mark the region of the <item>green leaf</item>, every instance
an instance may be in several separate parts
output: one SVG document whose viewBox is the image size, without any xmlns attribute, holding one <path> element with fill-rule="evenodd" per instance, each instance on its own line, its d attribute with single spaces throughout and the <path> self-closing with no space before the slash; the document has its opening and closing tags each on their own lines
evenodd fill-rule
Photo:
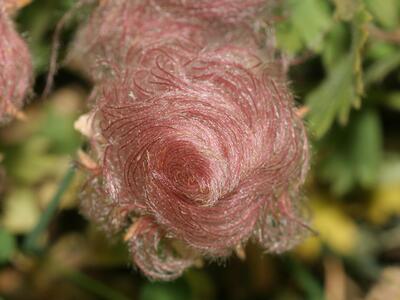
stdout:
<svg viewBox="0 0 400 300">
<path fill-rule="evenodd" d="M 215 282 L 210 277 L 208 273 L 203 270 L 193 268 L 184 273 L 185 279 L 190 289 L 192 296 L 191 300 L 195 300 L 210 299 L 208 300 L 216 299 L 216 291 Z"/>
<path fill-rule="evenodd" d="M 363 77 L 362 62 L 362 54 L 363 50 L 368 38 L 368 34 L 367 25 L 371 22 L 372 18 L 368 11 L 366 10 L 364 6 L 361 6 L 360 10 L 355 14 L 352 25 L 352 32 L 353 38 L 352 45 L 352 49 L 351 49 L 354 61 L 354 70 L 356 89 L 358 95 L 362 95 L 364 91 Z M 360 107 L 361 102 L 357 102 L 356 105 Z M 360 100 L 360 98 L 357 99 Z"/>
<path fill-rule="evenodd" d="M 312 50 L 318 53 L 322 48 L 323 44 L 322 43 L 324 35 L 327 33 L 332 25 L 332 20 L 329 7 L 326 2 L 318 0 L 290 0 L 285 4 L 287 5 L 286 9 L 291 13 L 290 18 L 283 22 L 278 23 L 277 28 L 277 36 L 278 46 L 283 50 L 292 54 L 296 54 L 306 49 Z"/>
<path fill-rule="evenodd" d="M 4 263 L 9 261 L 16 250 L 16 244 L 14 236 L 12 235 L 7 231 L 3 229 L 0 229 L 0 264 Z"/>
<path fill-rule="evenodd" d="M 84 273 L 72 270 L 65 270 L 65 277 L 83 289 L 97 296 L 96 299 L 113 300 L 128 300 L 129 298 L 105 284 L 88 276 Z"/>
<path fill-rule="evenodd" d="M 400 3 L 398 0 L 364 0 L 369 10 L 379 23 L 381 25 L 387 28 L 392 29 L 396 27 L 399 23 L 399 19 Z"/>
<path fill-rule="evenodd" d="M 353 58 L 350 54 L 337 63 L 337 65 L 319 87 L 309 94 L 306 99 L 307 106 L 311 109 L 308 118 L 310 128 L 315 136 L 320 138 L 328 131 L 337 115 L 340 114 L 342 123 L 346 122 L 348 113 L 354 100 L 357 96 L 353 80 Z"/>
<path fill-rule="evenodd" d="M 51 176 L 56 176 L 60 174 L 60 170 L 70 162 L 68 157 L 57 156 L 49 153 L 49 150 L 51 143 L 46 137 L 37 135 L 38 136 L 32 136 L 21 145 L 21 149 L 18 149 L 15 154 L 11 153 L 12 157 L 8 162 L 8 170 L 13 177 L 24 183 L 31 184 L 39 183 L 41 181 L 45 178 Z"/>
<path fill-rule="evenodd" d="M 349 21 L 353 19 L 355 14 L 356 14 L 360 7 L 360 0 L 333 0 L 334 3 L 336 7 L 335 16 L 336 18 L 340 20 Z"/>
<path fill-rule="evenodd" d="M 352 163 L 348 156 L 348 151 L 345 144 L 342 142 L 336 144 L 336 147 L 334 147 L 325 160 L 321 162 L 319 173 L 322 180 L 328 182 L 330 185 L 330 189 L 333 194 L 341 196 L 345 194 L 349 191 L 354 187 L 356 183 L 352 170 L 353 169 L 348 166 Z M 331 147 L 332 145 L 327 146 Z"/>
<path fill-rule="evenodd" d="M 385 42 L 374 40 L 374 42 L 370 44 L 367 50 L 366 57 L 367 55 L 368 59 L 373 60 L 382 59 L 395 54 L 398 53 L 398 46 Z"/>
<path fill-rule="evenodd" d="M 394 92 L 390 94 L 389 94 L 386 99 L 385 104 L 386 105 L 390 108 L 394 109 L 398 111 L 400 111 L 400 92 Z"/>
<path fill-rule="evenodd" d="M 300 36 L 308 48 L 317 51 L 321 50 L 323 36 L 329 29 L 332 24 L 332 20 L 330 15 L 329 8 L 326 2 L 318 0 L 289 0 L 289 4 L 291 8 L 292 14 L 291 18 L 294 26 L 297 30 Z"/>
<path fill-rule="evenodd" d="M 344 57 L 348 51 L 347 47 L 348 41 L 350 38 L 348 33 L 344 24 L 340 22 L 338 22 L 327 35 L 325 40 L 323 49 L 322 54 L 322 59 L 326 70 L 331 71 L 337 64 L 338 58 Z"/>
<path fill-rule="evenodd" d="M 289 22 L 282 22 L 277 25 L 276 32 L 278 47 L 282 50 L 291 54 L 294 54 L 300 52 L 304 47 L 304 45 L 302 39 L 300 35 L 295 29 L 292 23 L 288 21 Z"/>
<path fill-rule="evenodd" d="M 48 138 L 51 147 L 54 152 L 61 153 L 73 154 L 78 148 L 81 143 L 79 135 L 73 126 L 76 116 L 72 115 L 64 115 L 56 113 L 55 109 L 50 108 L 42 125 L 40 131 L 41 136 Z"/>
<path fill-rule="evenodd" d="M 363 6 L 359 11 L 354 14 L 354 18 L 352 22 L 352 41 L 351 48 L 348 54 L 341 58 L 337 58 L 336 66 L 331 68 L 326 79 L 314 90 L 307 96 L 306 102 L 310 109 L 309 120 L 311 129 L 317 138 L 322 137 L 330 128 L 336 117 L 343 126 L 347 123 L 351 107 L 359 108 L 361 104 L 361 97 L 364 92 L 364 88 L 362 70 L 362 51 L 367 40 L 368 34 L 366 28 L 366 24 L 372 19 Z"/>
<path fill-rule="evenodd" d="M 377 179 L 377 175 L 379 174 L 379 169 L 382 157 L 382 132 L 379 118 L 376 112 L 371 110 L 366 110 L 357 118 L 352 131 L 352 154 L 355 176 L 362 187 L 369 188 L 373 186 Z"/>
<path fill-rule="evenodd" d="M 18 17 L 18 21 L 21 32 L 26 32 L 29 38 L 27 41 L 32 54 L 35 72 L 40 73 L 46 71 L 49 62 L 49 58 L 51 51 L 53 32 L 57 24 L 61 18 L 72 6 L 77 1 L 67 0 L 62 1 L 46 0 L 42 0 L 40 1 L 34 1 L 29 5 L 22 9 Z M 64 47 L 61 52 L 65 51 L 66 47 Z"/>
<path fill-rule="evenodd" d="M 383 148 L 382 143 L 382 132 L 380 121 L 376 111 L 368 109 L 354 115 L 351 119 L 349 126 L 345 129 L 338 128 L 323 140 L 322 152 L 328 151 L 327 156 L 321 161 L 320 170 L 320 175 L 322 179 L 330 183 L 332 192 L 337 195 L 342 195 L 352 190 L 357 184 L 364 188 L 371 188 L 376 183 L 379 170 L 381 164 Z"/>
<path fill-rule="evenodd" d="M 186 285 L 182 282 L 178 280 L 174 282 L 168 283 L 163 283 L 159 282 L 153 283 L 149 283 L 144 286 L 141 291 L 139 299 L 142 300 L 183 300 L 190 299 L 190 291 Z"/>
<path fill-rule="evenodd" d="M 320 282 L 310 271 L 310 270 L 300 263 L 300 262 L 293 258 L 287 257 L 285 262 L 290 270 L 291 276 L 299 287 L 305 292 L 306 299 L 313 300 L 324 300 L 324 292 Z"/>
<path fill-rule="evenodd" d="M 365 74 L 364 81 L 366 85 L 369 85 L 380 81 L 384 79 L 388 74 L 396 69 L 400 66 L 400 52 L 396 52 L 391 55 L 386 56 L 380 59 L 377 59 L 367 70 Z"/>
</svg>

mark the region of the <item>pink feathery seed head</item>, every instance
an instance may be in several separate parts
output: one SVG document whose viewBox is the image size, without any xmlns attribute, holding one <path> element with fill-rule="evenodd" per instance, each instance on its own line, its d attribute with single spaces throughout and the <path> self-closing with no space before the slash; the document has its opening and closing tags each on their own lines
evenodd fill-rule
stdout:
<svg viewBox="0 0 400 300">
<path fill-rule="evenodd" d="M 89 183 L 82 202 L 85 215 L 118 231 L 128 227 L 126 238 L 131 248 L 134 261 L 148 276 L 158 279 L 171 279 L 177 277 L 201 255 L 208 257 L 226 257 L 239 245 L 251 239 L 257 241 L 270 252 L 282 252 L 293 246 L 304 233 L 301 219 L 300 190 L 308 169 L 308 142 L 302 122 L 295 114 L 292 97 L 286 84 L 262 69 L 262 62 L 256 51 L 236 45 L 227 45 L 202 48 L 185 40 L 181 41 L 173 37 L 162 42 L 148 43 L 133 50 L 129 61 L 114 70 L 114 76 L 98 85 L 92 113 L 93 127 L 92 145 L 100 160 L 99 173 Z"/>
<path fill-rule="evenodd" d="M 209 22 L 203 22 L 183 13 L 178 15 L 169 14 L 162 10 L 158 10 L 152 0 L 117 0 L 113 1 L 102 1 L 95 8 L 86 23 L 80 28 L 69 52 L 69 60 L 71 65 L 76 67 L 95 82 L 99 82 L 113 75 L 113 69 L 129 61 L 129 56 L 135 55 L 131 49 L 138 50 L 137 43 L 142 47 L 156 43 L 162 44 L 171 39 L 177 39 L 187 44 L 193 44 L 198 47 L 205 48 L 212 44 L 219 44 L 223 41 L 230 42 L 239 39 L 243 43 L 256 44 L 257 42 L 251 26 L 225 26 L 220 24 L 216 25 Z"/>
<path fill-rule="evenodd" d="M 92 110 L 89 115 L 91 127 L 85 129 L 91 139 L 91 150 L 100 163 L 92 169 L 92 176 L 82 193 L 82 211 L 92 220 L 98 223 L 109 233 L 125 232 L 125 240 L 129 244 L 135 264 L 150 278 L 167 280 L 175 278 L 201 257 L 226 257 L 236 248 L 251 239 L 260 243 L 268 251 L 281 252 L 291 248 L 304 234 L 300 189 L 308 169 L 308 142 L 302 122 L 294 112 L 293 99 L 287 86 L 274 70 L 264 69 L 266 54 L 261 54 L 253 35 L 238 34 L 236 30 L 228 31 L 194 19 L 190 15 L 177 18 L 148 4 L 158 0 L 117 0 L 101 2 L 78 35 L 71 55 L 87 60 L 83 68 L 97 83 L 92 95 Z M 168 0 L 163 4 L 172 3 L 183 5 L 181 1 Z M 197 1 L 198 5 L 213 5 L 208 1 Z M 233 7 L 240 2 L 233 1 Z M 215 1 L 220 5 L 225 1 Z"/>
<path fill-rule="evenodd" d="M 187 39 L 199 44 L 204 44 L 207 34 L 203 29 L 203 25 L 195 22 L 190 22 L 184 18 L 177 18 L 163 14 L 161 15 L 151 6 L 149 0 L 116 0 L 102 2 L 96 7 L 86 23 L 81 27 L 69 52 L 69 59 L 72 65 L 76 66 L 93 80 L 98 82 L 108 76 L 112 76 L 112 67 L 123 64 L 128 60 L 127 56 L 132 55 L 131 49 L 135 49 L 134 45 L 139 43 L 143 45 L 147 43 L 161 43 L 165 40 L 175 36 L 181 39 Z"/>
<path fill-rule="evenodd" d="M 0 91 L 0 122 L 5 122 L 11 118 L 19 115 L 19 110 L 22 106 L 25 98 L 30 89 L 32 82 L 32 64 L 30 54 L 27 46 L 25 42 L 15 30 L 12 22 L 6 12 L 4 7 L 0 7 Z"/>
<path fill-rule="evenodd" d="M 154 4 L 160 8 L 177 14 L 178 15 L 186 15 L 198 19 L 203 19 L 209 21 L 216 21 L 222 23 L 239 23 L 248 18 L 255 17 L 266 4 L 266 0 L 152 0 Z"/>
</svg>

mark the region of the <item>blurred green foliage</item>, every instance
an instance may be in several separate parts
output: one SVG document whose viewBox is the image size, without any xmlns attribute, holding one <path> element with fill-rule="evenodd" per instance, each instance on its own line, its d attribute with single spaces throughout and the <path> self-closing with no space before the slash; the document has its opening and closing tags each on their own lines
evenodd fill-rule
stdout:
<svg viewBox="0 0 400 300">
<path fill-rule="evenodd" d="M 331 154 L 324 155 L 318 169 L 320 177 L 331 185 L 333 193 L 340 195 L 348 193 L 357 187 L 371 188 L 375 183 L 383 153 L 383 132 L 379 111 L 382 107 L 397 108 L 398 92 L 396 87 L 389 87 L 381 84 L 384 79 L 397 72 L 400 64 L 399 38 L 395 31 L 393 35 L 398 41 L 391 41 L 390 32 L 384 33 L 386 29 L 395 30 L 399 28 L 399 19 L 400 5 L 399 1 L 359 0 L 346 0 L 324 1 L 315 0 L 297 1 L 285 1 L 290 16 L 283 22 L 277 25 L 278 43 L 282 50 L 294 57 L 308 51 L 320 60 L 323 76 L 319 82 L 306 82 L 312 87 L 304 95 L 304 102 L 310 110 L 307 119 L 311 135 L 315 140 L 316 147 L 323 153 L 327 149 Z M 350 112 L 352 108 L 358 112 Z"/>
<path fill-rule="evenodd" d="M 14 236 L 7 231 L 2 229 L 0 229 L 0 246 L 1 244 L 0 253 L 0 264 L 2 264 L 9 261 L 14 253 L 16 249 L 16 244 Z"/>
</svg>

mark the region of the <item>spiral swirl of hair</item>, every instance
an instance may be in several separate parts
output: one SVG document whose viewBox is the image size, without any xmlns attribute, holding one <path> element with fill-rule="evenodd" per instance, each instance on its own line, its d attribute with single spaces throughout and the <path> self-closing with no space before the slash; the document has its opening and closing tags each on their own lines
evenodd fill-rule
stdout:
<svg viewBox="0 0 400 300">
<path fill-rule="evenodd" d="M 125 232 L 125 239 L 130 247 L 134 263 L 149 277 L 155 279 L 170 280 L 180 276 L 185 269 L 198 262 L 200 258 L 221 258 L 229 256 L 234 249 L 250 240 L 260 243 L 267 251 L 279 253 L 288 250 L 304 236 L 305 230 L 302 219 L 301 187 L 305 179 L 309 163 L 309 150 L 307 136 L 301 119 L 296 115 L 293 97 L 286 83 L 267 67 L 256 42 L 234 41 L 214 32 L 199 23 L 163 15 L 157 20 L 159 27 L 155 28 L 152 18 L 143 13 L 147 6 L 137 6 L 135 11 L 142 12 L 129 18 L 130 22 L 148 24 L 128 34 L 119 27 L 112 33 L 94 35 L 94 44 L 82 51 L 99 57 L 108 70 L 98 78 L 92 97 L 91 121 L 95 135 L 91 137 L 92 153 L 98 158 L 99 168 L 88 182 L 82 194 L 82 210 L 89 218 L 98 223 L 108 232 Z M 94 29 L 84 28 L 81 39 Z M 95 24 L 97 20 L 92 20 L 88 24 Z"/>
</svg>

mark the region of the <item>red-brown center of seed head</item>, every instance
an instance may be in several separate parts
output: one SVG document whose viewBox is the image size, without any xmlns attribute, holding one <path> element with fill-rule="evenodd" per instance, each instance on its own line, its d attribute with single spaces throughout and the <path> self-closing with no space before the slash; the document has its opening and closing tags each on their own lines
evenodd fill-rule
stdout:
<svg viewBox="0 0 400 300">
<path fill-rule="evenodd" d="M 217 196 L 212 188 L 213 174 L 209 161 L 205 155 L 199 152 L 194 145 L 186 141 L 174 141 L 161 150 L 157 158 L 157 163 L 154 172 L 154 177 L 159 187 L 163 187 L 164 190 L 172 196 L 177 198 L 177 200 L 192 201 L 207 205 L 215 202 Z"/>
</svg>

